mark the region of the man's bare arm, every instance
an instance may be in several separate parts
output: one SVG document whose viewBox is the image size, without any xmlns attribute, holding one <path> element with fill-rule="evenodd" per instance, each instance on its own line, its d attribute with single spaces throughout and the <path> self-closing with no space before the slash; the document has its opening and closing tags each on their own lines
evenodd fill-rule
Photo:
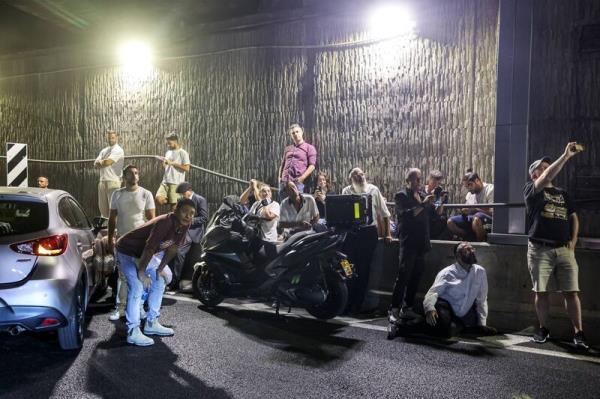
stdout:
<svg viewBox="0 0 600 399">
<path fill-rule="evenodd" d="M 579 220 L 577 215 L 575 212 L 569 215 L 571 229 L 570 234 L 569 249 L 574 250 L 576 246 L 578 238 L 579 226 Z"/>
<path fill-rule="evenodd" d="M 315 170 L 315 166 L 313 165 L 309 165 L 307 169 L 298 179 L 299 183 L 303 183 L 306 178 Z"/>
<path fill-rule="evenodd" d="M 571 142 L 567 144 L 567 145 L 562 155 L 547 168 L 539 177 L 534 183 L 534 187 L 536 192 L 541 191 L 545 185 L 553 180 L 562 169 L 567 161 L 574 155 L 577 153 L 571 150 L 573 146 L 575 146 L 576 142 Z"/>
</svg>

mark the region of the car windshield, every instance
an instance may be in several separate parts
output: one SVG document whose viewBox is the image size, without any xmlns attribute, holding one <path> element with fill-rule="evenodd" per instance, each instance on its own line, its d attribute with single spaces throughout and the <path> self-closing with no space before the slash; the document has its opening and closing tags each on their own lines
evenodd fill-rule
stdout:
<svg viewBox="0 0 600 399">
<path fill-rule="evenodd" d="M 45 230 L 48 226 L 48 207 L 45 203 L 22 201 L 8 200 L 0 200 L 0 236 L 24 234 Z"/>
</svg>

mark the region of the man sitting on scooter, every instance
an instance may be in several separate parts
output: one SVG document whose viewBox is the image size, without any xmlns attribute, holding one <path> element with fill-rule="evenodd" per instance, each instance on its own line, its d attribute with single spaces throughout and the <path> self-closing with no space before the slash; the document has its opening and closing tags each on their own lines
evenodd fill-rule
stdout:
<svg viewBox="0 0 600 399">
<path fill-rule="evenodd" d="M 277 230 L 277 226 L 280 214 L 280 207 L 279 203 L 271 199 L 271 190 L 270 186 L 266 184 L 262 184 L 259 188 L 259 194 L 260 200 L 255 202 L 250 209 L 249 214 L 261 217 L 260 226 L 261 237 L 263 241 L 276 242 L 278 237 Z"/>
<path fill-rule="evenodd" d="M 279 227 L 284 229 L 284 235 L 286 239 L 291 235 L 297 232 L 311 229 L 319 219 L 319 212 L 315 200 L 311 195 L 300 193 L 295 184 L 289 181 L 285 188 L 287 196 L 281 203 L 281 214 Z"/>
</svg>

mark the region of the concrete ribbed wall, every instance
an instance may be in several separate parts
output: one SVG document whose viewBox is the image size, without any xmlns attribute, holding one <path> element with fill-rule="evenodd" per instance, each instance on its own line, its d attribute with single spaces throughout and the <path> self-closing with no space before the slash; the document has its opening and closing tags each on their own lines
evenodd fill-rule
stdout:
<svg viewBox="0 0 600 399">
<path fill-rule="evenodd" d="M 582 176 L 596 175 L 600 182 L 600 53 L 587 53 L 579 51 L 581 29 L 584 25 L 600 21 L 600 2 L 589 0 L 561 1 L 542 0 L 534 2 L 531 84 L 529 155 L 530 160 L 538 159 L 545 154 L 554 158 L 560 155 L 569 139 L 580 141 L 586 145 L 586 151 L 572 159 L 557 178 L 557 183 L 576 195 L 578 190 L 577 183 L 583 184 Z M 581 235 L 591 237 L 600 237 L 600 209 L 599 202 L 586 204 L 579 212 L 581 222 Z M 600 186 L 596 186 L 596 190 L 600 190 Z"/>
<path fill-rule="evenodd" d="M 306 139 L 315 144 L 320 154 L 319 167 L 331 173 L 337 190 L 346 184 L 345 175 L 354 164 L 363 167 L 372 181 L 381 186 L 389 200 L 402 184 L 404 171 L 411 166 L 442 169 L 449 174 L 449 185 L 457 201 L 461 197 L 459 180 L 466 167 L 474 167 L 488 181 L 492 180 L 495 112 L 497 0 L 429 0 L 416 3 L 418 33 L 412 40 L 342 48 L 316 49 L 291 49 L 255 48 L 222 54 L 158 62 L 152 79 L 132 88 L 116 66 L 12 78 L 7 75 L 60 69 L 99 61 L 92 48 L 79 51 L 64 50 L 25 57 L 4 57 L 0 63 L 0 141 L 28 142 L 31 158 L 68 159 L 95 157 L 103 145 L 103 132 L 110 127 L 121 132 L 123 146 L 127 154 L 164 154 L 163 135 L 171 129 L 180 130 L 183 144 L 195 164 L 244 179 L 255 177 L 274 183 L 282 149 L 288 139 L 284 129 L 296 120 L 307 127 Z M 200 37 L 177 52 L 191 54 L 210 50 L 276 44 L 334 43 L 364 39 L 366 34 L 361 16 L 329 16 Z M 48 174 L 52 186 L 70 191 L 95 215 L 96 174 L 89 165 L 47 166 L 31 165 L 30 175 Z M 213 205 L 226 193 L 240 192 L 243 186 L 193 171 L 189 178 Z M 138 162 L 142 169 L 142 185 L 155 191 L 162 175 L 158 162 L 146 160 Z M 0 166 L 0 184 L 5 183 L 5 163 Z"/>
</svg>

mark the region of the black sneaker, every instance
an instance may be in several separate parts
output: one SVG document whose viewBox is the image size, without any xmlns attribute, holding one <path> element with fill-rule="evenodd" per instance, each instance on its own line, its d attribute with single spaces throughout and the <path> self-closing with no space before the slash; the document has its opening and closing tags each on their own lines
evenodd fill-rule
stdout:
<svg viewBox="0 0 600 399">
<path fill-rule="evenodd" d="M 573 338 L 573 342 L 577 348 L 582 349 L 589 349 L 589 345 L 587 344 L 585 336 L 583 332 L 584 331 L 580 331 L 576 333 L 575 334 Z"/>
<path fill-rule="evenodd" d="M 541 327 L 537 329 L 532 338 L 533 341 L 537 343 L 545 343 L 549 337 L 550 335 L 550 331 L 545 327 Z"/>
</svg>

